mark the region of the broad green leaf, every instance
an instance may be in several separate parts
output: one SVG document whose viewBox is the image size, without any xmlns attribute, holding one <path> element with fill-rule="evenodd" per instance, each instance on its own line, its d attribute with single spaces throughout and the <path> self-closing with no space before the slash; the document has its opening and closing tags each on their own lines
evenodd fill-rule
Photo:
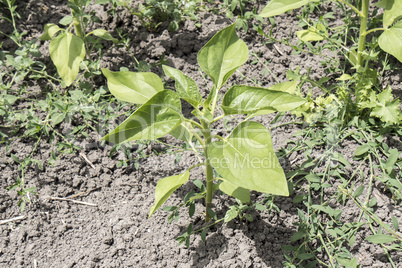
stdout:
<svg viewBox="0 0 402 268">
<path fill-rule="evenodd" d="M 11 105 L 15 103 L 18 98 L 18 97 L 13 95 L 7 94 L 4 97 L 4 101 L 5 101 L 4 103 Z"/>
<path fill-rule="evenodd" d="M 386 9 L 385 10 L 383 16 L 383 26 L 384 28 L 388 28 L 394 21 L 402 16 L 402 1 L 398 0 L 383 0 L 381 1 L 374 4 L 374 5 L 378 7 Z"/>
<path fill-rule="evenodd" d="M 384 31 L 380 36 L 378 42 L 381 49 L 397 58 L 401 63 L 402 61 L 402 21 L 400 21 L 390 28 L 385 30 Z"/>
<path fill-rule="evenodd" d="M 269 131 L 260 123 L 249 121 L 240 123 L 225 141 L 215 141 L 210 144 L 207 151 L 210 158 L 211 164 L 220 175 L 222 175 L 223 179 L 239 187 L 260 192 L 271 194 L 289 196 L 286 178 L 273 149 L 271 137 Z"/>
<path fill-rule="evenodd" d="M 66 15 L 68 16 L 63 17 L 59 22 L 61 25 L 66 26 L 70 24 L 73 20 L 73 17 L 70 15 Z"/>
<path fill-rule="evenodd" d="M 111 41 L 116 44 L 118 41 L 118 39 L 114 38 L 113 37 L 109 32 L 103 29 L 97 29 L 87 34 L 88 35 L 92 34 L 96 36 L 105 40 Z"/>
<path fill-rule="evenodd" d="M 107 79 L 107 83 L 110 91 L 119 100 L 138 104 L 142 104 L 146 102 L 153 96 L 158 92 L 164 90 L 162 81 L 156 74 L 148 72 L 140 72 L 136 73 L 127 71 L 116 72 L 112 72 L 107 69 L 102 68 L 102 72 Z"/>
<path fill-rule="evenodd" d="M 52 39 L 49 46 L 50 55 L 52 60 L 56 67 L 59 74 L 67 86 L 71 85 L 78 75 L 79 70 L 79 66 L 86 54 L 85 49 L 84 43 L 82 39 L 72 34 L 67 32 Z"/>
<path fill-rule="evenodd" d="M 381 244 L 386 243 L 393 242 L 397 240 L 395 237 L 388 235 L 380 234 L 376 234 L 378 235 L 372 235 L 366 238 L 366 240 L 372 243 Z"/>
<path fill-rule="evenodd" d="M 394 99 L 393 101 L 392 91 L 390 87 L 387 88 L 387 89 L 377 95 L 378 100 L 375 107 L 369 115 L 374 116 L 379 118 L 384 122 L 393 123 L 397 123 L 399 120 L 400 111 L 399 108 L 399 99 Z"/>
<path fill-rule="evenodd" d="M 219 185 L 219 189 L 226 194 L 227 194 L 238 199 L 242 202 L 245 203 L 249 203 L 250 201 L 250 191 L 246 189 L 239 187 L 230 183 L 230 182 L 223 180 L 224 181 L 220 184 Z"/>
<path fill-rule="evenodd" d="M 155 191 L 155 203 L 150 209 L 149 217 L 166 201 L 173 192 L 186 182 L 188 181 L 190 175 L 188 169 L 185 173 L 178 175 L 167 177 L 162 179 L 158 181 Z"/>
<path fill-rule="evenodd" d="M 268 2 L 268 3 L 263 9 L 261 13 L 258 15 L 261 17 L 270 17 L 282 14 L 290 10 L 298 8 L 310 2 L 312 0 L 272 0 Z"/>
<path fill-rule="evenodd" d="M 144 104 L 114 130 L 101 139 L 117 144 L 136 140 L 153 140 L 165 136 L 175 128 L 181 124 L 182 120 L 180 99 L 174 91 L 168 90 L 164 90 L 153 96 L 149 101 Z"/>
<path fill-rule="evenodd" d="M 164 65 L 162 65 L 165 75 L 174 80 L 175 84 L 176 90 L 180 97 L 188 102 L 195 107 L 199 107 L 202 101 L 202 97 L 194 80 L 189 77 L 185 75 L 180 71 L 174 68 Z"/>
<path fill-rule="evenodd" d="M 317 29 L 313 28 L 315 27 L 310 27 L 308 28 L 310 29 L 306 30 L 297 31 L 296 34 L 300 40 L 304 41 L 302 42 L 319 41 L 324 40 L 324 37 L 322 36 L 326 36 L 329 34 L 328 33 L 324 25 L 320 24 L 317 24 Z M 321 32 L 319 34 L 317 31 L 317 30 Z"/>
<path fill-rule="evenodd" d="M 290 94 L 294 94 L 297 88 L 298 80 L 294 80 L 292 81 L 284 82 L 276 84 L 268 88 L 270 90 L 280 91 L 285 92 Z M 268 109 L 264 110 L 260 110 L 252 114 L 247 115 L 247 119 L 261 115 L 265 115 L 276 112 L 276 110 L 272 109 Z"/>
<path fill-rule="evenodd" d="M 287 111 L 292 110 L 305 103 L 304 99 L 298 96 L 287 93 L 282 91 L 272 90 L 265 88 L 246 86 L 239 85 L 231 87 L 225 95 L 222 102 L 222 108 L 226 114 L 251 114 L 261 110 Z"/>
<path fill-rule="evenodd" d="M 62 30 L 60 27 L 55 24 L 51 23 L 50 24 L 46 24 L 44 28 L 44 32 L 39 38 L 39 39 L 44 41 L 49 40 L 51 40 L 54 35 L 59 31 Z"/>
<path fill-rule="evenodd" d="M 191 141 L 191 140 L 193 136 L 189 129 L 188 130 L 187 126 L 183 125 L 185 123 L 183 123 L 181 124 L 172 130 L 169 134 L 176 138 L 187 142 Z"/>
<path fill-rule="evenodd" d="M 240 39 L 238 37 L 235 32 L 236 28 L 235 24 L 230 25 L 232 26 L 227 27 L 215 34 L 212 38 L 199 52 L 197 56 L 198 63 L 204 72 L 211 77 L 216 88 L 218 91 L 222 86 L 235 71 L 238 68 L 247 61 L 249 52 L 246 44 Z"/>
<path fill-rule="evenodd" d="M 278 83 L 268 88 L 269 89 L 271 90 L 285 92 L 290 94 L 294 94 L 297 88 L 298 82 L 298 80 L 292 80 L 294 81 L 290 81 L 279 83 Z"/>
</svg>

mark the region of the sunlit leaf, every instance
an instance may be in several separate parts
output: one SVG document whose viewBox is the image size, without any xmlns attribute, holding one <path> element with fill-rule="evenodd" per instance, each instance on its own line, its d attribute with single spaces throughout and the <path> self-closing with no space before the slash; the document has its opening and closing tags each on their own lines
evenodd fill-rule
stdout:
<svg viewBox="0 0 402 268">
<path fill-rule="evenodd" d="M 384 28 L 388 28 L 395 20 L 401 17 L 402 17 L 402 1 L 398 0 L 383 0 L 381 1 L 373 4 L 376 6 L 382 8 L 384 8 L 383 21 L 383 26 Z"/>
<path fill-rule="evenodd" d="M 224 222 L 228 222 L 236 218 L 239 214 L 239 210 L 235 207 L 234 206 L 232 207 L 227 211 L 226 211 L 224 219 Z"/>
<path fill-rule="evenodd" d="M 380 36 L 378 42 L 381 49 L 397 58 L 401 63 L 402 61 L 402 21 L 400 21 L 390 28 L 386 29 Z"/>
<path fill-rule="evenodd" d="M 211 164 L 220 175 L 226 180 L 232 184 L 247 189 L 272 194 L 289 196 L 286 178 L 273 149 L 270 133 L 261 123 L 246 121 L 237 126 L 225 141 L 216 141 L 211 143 L 208 149 L 208 154 L 210 158 Z"/>
<path fill-rule="evenodd" d="M 233 86 L 228 90 L 223 99 L 222 108 L 226 114 L 251 114 L 261 110 L 288 111 L 296 108 L 305 103 L 304 98 L 281 91 L 267 89 L 258 87 L 242 86 Z"/>
<path fill-rule="evenodd" d="M 114 38 L 109 32 L 103 29 L 97 29 L 87 34 L 88 35 L 92 34 L 96 36 L 105 40 L 111 41 L 115 43 L 115 45 L 118 41 L 118 39 Z"/>
<path fill-rule="evenodd" d="M 387 89 L 377 95 L 378 100 L 375 107 L 372 111 L 370 115 L 373 116 L 380 118 L 382 121 L 392 123 L 397 123 L 399 120 L 400 111 L 399 108 L 399 99 L 394 99 L 393 101 L 392 91 L 390 87 L 387 88 Z"/>
<path fill-rule="evenodd" d="M 368 237 L 366 237 L 366 240 L 372 243 L 381 244 L 386 243 L 393 242 L 397 240 L 395 237 L 388 235 L 380 234 L 376 234 L 378 235 L 372 235 Z"/>
<path fill-rule="evenodd" d="M 199 52 L 197 58 L 199 65 L 206 74 L 210 76 L 218 91 L 222 86 L 235 71 L 238 68 L 247 61 L 249 52 L 247 46 L 236 34 L 236 27 L 234 23 L 215 34 L 212 38 Z"/>
<path fill-rule="evenodd" d="M 189 177 L 189 171 L 186 171 L 185 173 L 178 175 L 167 177 L 162 179 L 158 181 L 155 191 L 155 201 L 154 205 L 150 208 L 149 217 L 166 201 L 173 192 L 186 182 L 188 181 Z"/>
<path fill-rule="evenodd" d="M 84 43 L 82 39 L 72 34 L 67 32 L 52 39 L 49 46 L 50 55 L 52 60 L 55 65 L 60 76 L 63 80 L 67 86 L 71 85 L 78 75 L 79 70 L 79 66 L 86 54 L 85 49 Z"/>
<path fill-rule="evenodd" d="M 61 28 L 55 24 L 51 23 L 47 24 L 46 24 L 44 28 L 44 32 L 39 38 L 39 39 L 44 41 L 49 40 L 51 40 L 54 35 L 59 31 L 61 30 Z"/>
<path fill-rule="evenodd" d="M 182 120 L 180 99 L 178 97 L 176 93 L 170 90 L 166 90 L 159 92 L 137 110 L 121 124 L 102 139 L 113 143 L 118 144 L 135 140 L 154 140 L 164 136 L 181 124 Z"/>
<path fill-rule="evenodd" d="M 142 104 L 146 102 L 153 96 L 164 89 L 162 81 L 156 74 L 148 72 L 140 72 L 136 73 L 127 71 L 116 72 L 112 72 L 107 69 L 101 68 L 103 73 L 107 79 L 107 83 L 110 91 L 119 100 L 138 104 Z"/>
<path fill-rule="evenodd" d="M 288 11 L 291 10 L 298 8 L 312 1 L 310 0 L 272 0 L 268 2 L 268 3 L 263 9 L 261 13 L 258 15 L 261 17 L 269 17 L 279 15 Z"/>
<path fill-rule="evenodd" d="M 180 71 L 174 68 L 165 65 L 161 66 L 163 67 L 164 72 L 167 76 L 175 81 L 175 84 L 176 90 L 180 97 L 181 98 L 185 100 L 195 107 L 197 107 L 201 104 L 202 100 L 202 97 L 194 80 L 189 77 L 185 75 Z"/>
<path fill-rule="evenodd" d="M 302 42 L 319 41 L 324 40 L 324 36 L 326 36 L 329 34 L 328 33 L 324 25 L 320 24 L 317 24 L 317 28 L 309 27 L 309 29 L 307 30 L 301 30 L 296 32 L 296 34 L 300 40 L 304 41 Z M 316 31 L 318 30 L 319 32 Z"/>
</svg>

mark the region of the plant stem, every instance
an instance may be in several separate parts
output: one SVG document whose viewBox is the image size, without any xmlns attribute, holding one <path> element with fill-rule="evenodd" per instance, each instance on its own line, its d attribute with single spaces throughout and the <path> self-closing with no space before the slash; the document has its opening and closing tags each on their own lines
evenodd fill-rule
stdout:
<svg viewBox="0 0 402 268">
<path fill-rule="evenodd" d="M 360 29 L 358 47 L 357 63 L 358 67 L 363 65 L 362 63 L 363 59 L 362 54 L 365 48 L 366 34 L 367 25 L 368 19 L 368 11 L 370 4 L 370 0 L 363 0 L 362 3 L 362 7 L 360 17 Z"/>
<path fill-rule="evenodd" d="M 211 132 L 210 125 L 211 124 L 204 121 L 201 122 L 203 128 L 202 129 L 205 141 L 203 148 L 204 148 L 205 160 L 206 185 L 207 190 L 206 191 L 205 204 L 206 202 L 206 215 L 205 222 L 209 222 L 211 220 L 211 216 L 209 213 L 210 208 L 211 210 L 212 204 L 212 200 L 213 190 L 212 192 L 213 184 L 213 171 L 208 154 L 208 147 L 211 142 L 212 137 L 211 136 Z"/>
<path fill-rule="evenodd" d="M 76 35 L 82 39 L 83 40 L 84 40 L 84 36 L 82 30 L 81 25 L 78 18 L 76 17 L 74 17 L 73 20 L 74 22 L 73 23 L 76 33 Z"/>
<path fill-rule="evenodd" d="M 348 2 L 343 0 L 336 0 L 339 2 L 348 6 L 354 11 L 361 17 L 362 17 L 362 13 L 354 6 Z M 362 0 L 364 1 L 366 0 Z"/>
</svg>

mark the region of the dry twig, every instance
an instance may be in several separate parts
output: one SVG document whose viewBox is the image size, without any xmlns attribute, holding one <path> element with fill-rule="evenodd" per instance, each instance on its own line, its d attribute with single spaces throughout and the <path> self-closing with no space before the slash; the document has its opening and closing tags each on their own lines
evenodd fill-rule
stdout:
<svg viewBox="0 0 402 268">
<path fill-rule="evenodd" d="M 75 203 L 84 205 L 96 207 L 98 205 L 96 204 L 80 201 L 75 200 L 66 198 L 53 197 L 50 196 L 46 197 L 42 197 L 45 198 L 52 200 L 61 201 L 66 201 Z"/>
<path fill-rule="evenodd" d="M 16 217 L 9 219 L 0 221 L 0 225 L 15 221 L 21 220 L 25 219 L 25 216 L 23 215 L 21 216 Z"/>
<path fill-rule="evenodd" d="M 90 160 L 89 162 L 89 160 L 82 151 L 81 153 L 80 151 L 79 155 L 94 169 L 95 169 L 95 167 L 92 163 Z"/>
</svg>

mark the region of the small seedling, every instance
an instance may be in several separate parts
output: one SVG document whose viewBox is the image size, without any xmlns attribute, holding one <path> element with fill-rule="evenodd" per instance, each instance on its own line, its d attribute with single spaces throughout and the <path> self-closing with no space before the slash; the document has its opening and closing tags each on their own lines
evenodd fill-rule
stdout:
<svg viewBox="0 0 402 268">
<path fill-rule="evenodd" d="M 113 95 L 120 100 L 141 105 L 136 111 L 121 124 L 102 139 L 106 141 L 118 144 L 138 140 L 154 140 L 169 134 L 188 143 L 200 159 L 205 159 L 202 163 L 190 168 L 182 174 L 167 177 L 158 181 L 155 192 L 155 204 L 150 208 L 149 217 L 164 203 L 173 192 L 189 180 L 191 169 L 204 164 L 206 179 L 205 194 L 191 199 L 205 198 L 205 222 L 213 218 L 212 203 L 213 192 L 219 188 L 222 192 L 235 197 L 244 203 L 250 202 L 250 190 L 271 194 L 288 196 L 288 187 L 284 172 L 275 154 L 268 129 L 262 124 L 248 120 L 255 116 L 292 110 L 305 102 L 303 98 L 289 93 L 295 90 L 297 82 L 287 82 L 268 88 L 255 87 L 244 85 L 231 86 L 224 95 L 219 110 L 218 103 L 220 90 L 235 71 L 247 61 L 249 52 L 245 43 L 235 34 L 235 23 L 217 33 L 198 53 L 198 62 L 203 71 L 212 79 L 213 85 L 207 98 L 203 100 L 195 81 L 178 70 L 168 66 L 162 66 L 166 75 L 175 81 L 176 91 L 164 88 L 162 81 L 157 75 L 152 73 L 112 72 L 106 69 L 101 69 L 107 80 L 109 89 Z M 212 125 L 228 115 L 245 114 L 248 118 L 242 122 L 226 137 L 212 133 Z M 185 118 L 182 113 L 181 99 L 187 101 L 193 108 L 194 119 Z M 202 147 L 202 151 L 196 150 L 195 142 Z"/>
<path fill-rule="evenodd" d="M 103 29 L 96 29 L 87 34 L 84 32 L 87 25 L 90 21 L 97 18 L 85 13 L 85 8 L 89 6 L 91 0 L 69 0 L 68 5 L 71 10 L 71 16 L 66 16 L 59 21 L 60 25 L 69 26 L 65 29 L 60 28 L 58 25 L 52 23 L 45 25 L 44 33 L 40 37 L 41 40 L 51 40 L 50 42 L 49 49 L 51 58 L 57 69 L 58 73 L 64 82 L 66 86 L 71 85 L 77 77 L 80 69 L 80 65 L 84 60 L 86 56 L 87 47 L 90 42 L 94 43 L 91 49 L 95 48 L 99 41 L 95 42 L 91 36 L 92 35 L 104 40 L 108 40 L 117 43 L 118 40 L 112 37 L 110 33 Z M 71 31 L 74 25 L 76 36 Z M 58 33 L 59 33 L 56 37 L 52 37 Z"/>
</svg>

